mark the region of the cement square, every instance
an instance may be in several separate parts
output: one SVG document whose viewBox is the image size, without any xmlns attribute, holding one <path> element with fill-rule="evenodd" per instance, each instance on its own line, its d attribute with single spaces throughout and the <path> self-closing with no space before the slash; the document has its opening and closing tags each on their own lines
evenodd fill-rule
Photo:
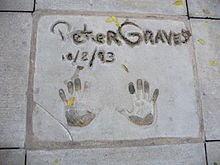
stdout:
<svg viewBox="0 0 220 165">
<path fill-rule="evenodd" d="M 31 14 L 4 13 L 0 13 L 0 40 L 2 41 L 0 44 L 0 109 L 0 148 L 19 147 L 24 147 L 25 138 L 26 132 L 26 122 L 27 100 L 26 92 L 27 92 L 29 64 L 30 50 L 31 33 L 32 27 L 32 18 Z"/>
<path fill-rule="evenodd" d="M 33 11 L 34 5 L 34 0 L 0 0 L 0 10 L 3 11 Z"/>
<path fill-rule="evenodd" d="M 211 165 L 216 165 L 220 164 L 220 143 L 218 142 L 208 142 L 207 144 L 206 142 L 207 151 L 207 155 L 208 163 Z"/>
<path fill-rule="evenodd" d="M 204 115 L 204 123 L 206 138 L 208 140 L 220 140 L 220 127 L 219 129 L 220 121 L 220 113 L 219 109 L 220 105 L 220 93 L 219 95 L 220 87 L 220 60 L 219 56 L 220 28 L 219 30 L 220 24 L 220 20 L 191 20 L 193 36 L 194 36 L 195 48 L 195 53 L 197 58 L 198 70 L 200 85 L 200 89 L 202 101 L 202 107 Z"/>
<path fill-rule="evenodd" d="M 193 17 L 207 17 L 216 18 L 220 18 L 220 1 L 218 0 L 188 0 L 189 15 Z"/>
<path fill-rule="evenodd" d="M 24 165 L 25 163 L 25 150 L 21 149 L 3 149 L 5 150 L 0 150 L 0 164 L 3 165 Z"/>
<path fill-rule="evenodd" d="M 31 143 L 41 141 L 42 147 L 46 147 L 48 142 L 56 142 L 57 146 L 61 142 L 67 146 L 70 144 L 91 145 L 123 143 L 130 142 L 142 144 L 143 140 L 149 143 L 172 143 L 189 140 L 202 140 L 201 117 L 197 88 L 197 77 L 189 22 L 183 18 L 174 18 L 150 17 L 134 15 L 126 16 L 96 15 L 72 12 L 50 13 L 36 15 L 34 23 L 31 64 L 33 73 L 30 77 L 29 92 L 29 117 L 28 126 Z"/>
</svg>

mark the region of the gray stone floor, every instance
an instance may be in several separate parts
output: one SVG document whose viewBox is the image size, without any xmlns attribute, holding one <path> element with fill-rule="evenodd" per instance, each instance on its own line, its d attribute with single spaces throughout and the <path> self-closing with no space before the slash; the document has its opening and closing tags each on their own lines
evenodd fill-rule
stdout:
<svg viewBox="0 0 220 165">
<path fill-rule="evenodd" d="M 220 69 L 220 0 L 190 0 L 184 1 L 166 0 L 162 1 L 156 0 L 99 0 L 45 0 L 0 0 L 0 150 L 0 165 L 77 164 L 113 164 L 120 164 L 186 165 L 220 165 L 220 159 Z M 57 56 L 67 49 L 74 51 L 80 46 L 72 47 L 73 43 L 68 43 L 68 36 L 63 35 L 65 30 L 69 31 L 69 24 L 61 24 L 59 29 L 55 28 L 50 32 L 51 25 L 63 19 L 73 25 L 73 30 L 82 29 L 84 22 L 88 23 L 87 30 L 93 30 L 97 33 L 109 29 L 115 31 L 120 25 L 114 26 L 125 21 L 134 22 L 142 27 L 146 26 L 153 31 L 160 29 L 167 31 L 181 32 L 181 29 L 189 30 L 192 35 L 186 44 L 168 46 L 161 42 L 147 47 L 143 43 L 133 48 L 123 44 L 120 49 L 116 46 L 105 45 L 100 47 L 107 50 L 111 49 L 121 55 L 113 65 L 114 73 L 111 80 L 104 76 L 111 71 L 107 65 L 95 62 L 93 70 L 84 66 L 84 72 L 80 71 L 82 82 L 86 80 L 99 86 L 98 92 L 91 86 L 92 93 L 91 97 L 100 100 L 100 105 L 105 104 L 102 111 L 93 111 L 97 117 L 94 122 L 85 127 L 70 127 L 66 122 L 65 115 L 60 115 L 59 109 L 65 109 L 57 91 L 62 88 L 66 91 L 65 81 L 72 67 L 63 66 L 62 56 Z M 111 110 L 112 107 L 122 109 L 130 104 L 127 88 L 128 81 L 135 82 L 138 77 L 144 77 L 145 74 L 150 84 L 151 94 L 156 87 L 160 89 L 155 114 L 155 122 L 147 127 L 135 125 L 127 120 L 124 116 Z M 95 77 L 92 72 L 97 72 L 107 81 L 105 86 L 99 83 L 99 77 Z M 94 43 L 90 42 L 84 45 L 80 51 L 86 49 L 93 51 Z M 138 57 L 131 55 L 145 53 L 150 57 L 145 57 L 138 61 Z M 117 16 L 118 22 L 113 23 L 111 16 Z M 104 96 L 100 94 L 113 92 L 115 95 Z M 97 102 L 93 103 L 87 102 L 88 105 L 98 106 Z M 117 66 L 119 66 L 123 63 L 121 71 L 117 71 Z M 111 19 L 110 23 L 105 22 L 106 17 Z M 106 65 L 107 69 L 103 69 L 102 65 Z M 68 71 L 62 75 L 63 70 Z M 127 51 L 126 56 L 122 52 Z M 167 83 L 171 86 L 166 88 Z M 168 56 L 162 57 L 164 53 Z M 56 70 L 55 74 L 50 72 Z M 111 88 L 112 84 L 116 88 Z"/>
</svg>

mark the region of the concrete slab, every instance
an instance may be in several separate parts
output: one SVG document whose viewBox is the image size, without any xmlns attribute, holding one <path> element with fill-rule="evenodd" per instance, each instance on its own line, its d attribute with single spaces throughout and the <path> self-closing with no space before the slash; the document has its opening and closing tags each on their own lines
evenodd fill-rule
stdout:
<svg viewBox="0 0 220 165">
<path fill-rule="evenodd" d="M 118 17 L 118 23 L 121 27 L 116 26 L 116 23 L 107 21 L 117 17 L 101 16 L 57 15 L 43 15 L 35 26 L 36 42 L 36 51 L 32 58 L 35 62 L 32 66 L 34 73 L 31 77 L 33 82 L 33 91 L 29 91 L 30 97 L 33 93 L 33 100 L 29 100 L 30 109 L 30 113 L 29 130 L 31 134 L 33 129 L 40 128 L 45 132 L 50 131 L 52 126 L 58 128 L 54 125 L 48 126 L 49 118 L 47 119 L 47 123 L 44 127 L 39 123 L 43 123 L 46 117 L 35 117 L 35 111 L 43 111 L 46 113 L 60 124 L 64 135 L 68 132 L 72 136 L 73 142 L 93 141 L 95 144 L 98 141 L 106 141 L 141 140 L 155 138 L 192 138 L 201 139 L 200 115 L 200 111 L 198 107 L 195 88 L 196 82 L 194 75 L 192 45 L 189 28 L 186 20 L 177 19 L 151 18 L 130 18 Z M 51 141 L 60 142 L 56 138 L 56 131 L 49 134 Z M 38 136 L 39 131 L 34 131 L 32 135 L 34 139 Z M 165 39 L 169 36 L 170 40 Z"/>
<path fill-rule="evenodd" d="M 218 0 L 188 0 L 187 3 L 188 1 L 189 14 L 190 16 L 199 17 L 205 17 L 220 18 L 220 1 Z"/>
<path fill-rule="evenodd" d="M 206 142 L 207 149 L 207 153 L 208 161 L 209 165 L 216 165 L 220 164 L 220 142 L 208 142 L 207 144 Z"/>
<path fill-rule="evenodd" d="M 4 42 L 0 43 L 0 82 L 0 131 L 0 147 L 6 148 L 11 147 L 24 147 L 24 142 L 26 130 L 26 100 L 26 96 L 28 77 L 28 68 L 30 49 L 31 32 L 32 18 L 30 14 L 3 13 L 0 13 L 0 40 Z"/>
<path fill-rule="evenodd" d="M 40 9 L 69 10 L 93 11 L 100 11 L 115 12 L 119 12 L 140 13 L 154 14 L 169 15 L 187 15 L 185 1 L 178 5 L 172 4 L 176 2 L 176 0 L 162 0 L 164 1 L 156 0 L 147 0 L 149 1 L 141 0 L 119 0 L 121 1 L 115 0 L 84 0 L 80 1 L 76 0 L 46 0 L 48 1 L 41 0 L 37 0 L 36 3 L 36 9 Z"/>
<path fill-rule="evenodd" d="M 218 91 L 220 90 L 220 60 L 219 53 L 220 31 L 219 26 L 220 28 L 220 21 L 208 20 L 191 20 L 194 39 L 195 45 L 195 49 L 198 65 L 199 76 L 201 87 L 202 102 L 203 106 L 204 117 L 205 127 L 206 139 L 211 140 L 216 140 L 220 139 L 220 127 L 219 129 L 220 121 L 220 114 L 219 110 L 220 104 L 220 95 Z"/>
<path fill-rule="evenodd" d="M 168 165 L 172 164 L 185 165 L 185 164 L 190 165 L 195 165 L 193 164 L 201 165 L 205 164 L 205 153 L 204 149 L 203 144 L 181 144 L 177 145 L 170 145 L 152 146 L 144 147 L 106 148 L 86 149 L 64 150 L 60 150 L 46 151 L 42 150 L 28 151 L 27 154 L 27 165 L 37 165 L 39 164 L 44 165 L 48 165 L 56 163 L 60 165 L 63 164 L 72 164 L 74 161 L 74 164 L 93 165 L 119 165 L 123 164 L 140 165 L 144 164 L 147 165 L 157 164 L 158 165 Z"/>
<path fill-rule="evenodd" d="M 3 165 L 24 165 L 25 163 L 25 151 L 22 149 L 16 149 L 18 150 L 13 149 L 11 150 L 0 150 L 0 164 Z"/>
<path fill-rule="evenodd" d="M 33 11 L 34 4 L 34 0 L 0 0 L 0 11 Z"/>
</svg>

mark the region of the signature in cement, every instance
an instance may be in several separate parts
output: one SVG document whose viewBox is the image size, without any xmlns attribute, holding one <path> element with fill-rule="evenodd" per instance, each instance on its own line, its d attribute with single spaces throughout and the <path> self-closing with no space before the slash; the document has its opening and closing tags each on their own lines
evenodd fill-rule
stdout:
<svg viewBox="0 0 220 165">
<path fill-rule="evenodd" d="M 151 98 L 150 93 L 149 83 L 147 81 L 140 79 L 138 79 L 136 83 L 136 91 L 133 82 L 130 82 L 128 85 L 128 89 L 133 101 L 133 106 L 131 110 L 127 110 L 121 109 L 123 110 L 116 110 L 130 120 L 133 123 L 137 125 L 146 125 L 144 126 L 150 125 L 154 122 L 155 118 L 156 104 L 157 99 L 159 95 L 159 89 L 155 89 Z"/>
<path fill-rule="evenodd" d="M 72 27 L 71 24 L 65 21 L 57 21 L 51 26 L 50 31 L 53 33 L 58 35 L 63 41 L 69 38 L 73 41 L 73 43 L 77 45 L 85 43 L 90 40 L 98 44 L 103 44 L 107 43 L 108 45 L 112 45 L 112 43 L 114 43 L 119 46 L 123 44 L 122 40 L 123 41 L 129 46 L 133 47 L 138 45 L 143 42 L 145 42 L 145 45 L 149 43 L 153 45 L 154 44 L 162 43 L 170 45 L 179 45 L 184 44 L 188 42 L 191 36 L 191 34 L 189 30 L 182 29 L 180 32 L 174 32 L 170 30 L 169 32 L 168 32 L 163 29 L 158 29 L 157 32 L 153 32 L 153 31 L 146 28 L 141 27 L 137 24 L 133 22 L 126 21 L 120 25 L 116 31 L 109 30 L 105 33 L 97 33 L 95 34 L 92 30 L 88 30 L 87 25 L 85 23 L 82 30 L 76 30 L 72 31 Z M 132 31 L 130 30 L 133 29 Z"/>
</svg>

